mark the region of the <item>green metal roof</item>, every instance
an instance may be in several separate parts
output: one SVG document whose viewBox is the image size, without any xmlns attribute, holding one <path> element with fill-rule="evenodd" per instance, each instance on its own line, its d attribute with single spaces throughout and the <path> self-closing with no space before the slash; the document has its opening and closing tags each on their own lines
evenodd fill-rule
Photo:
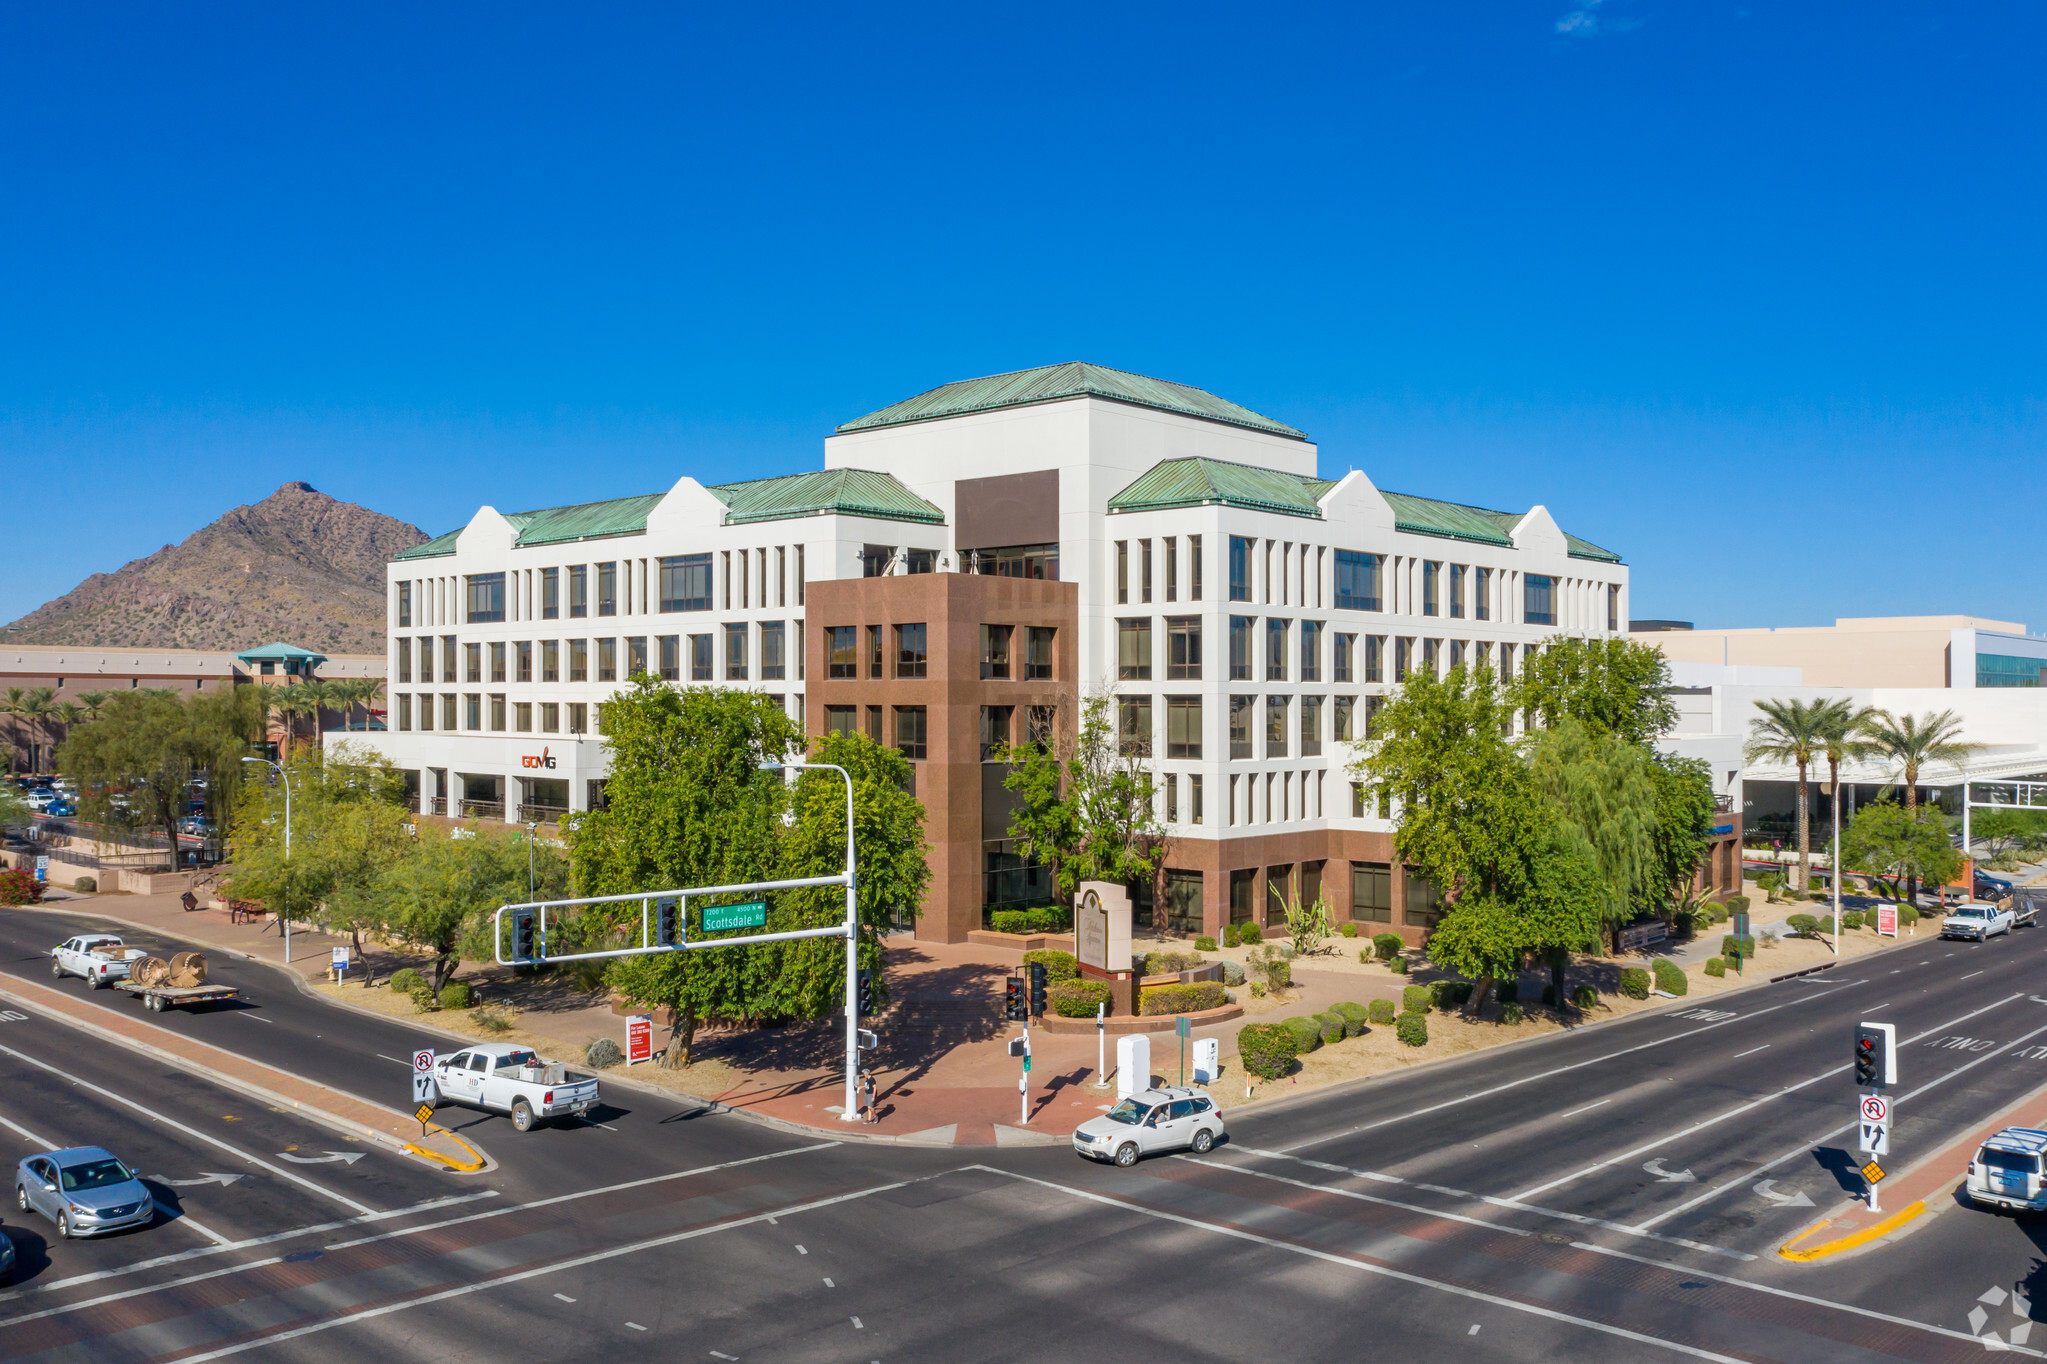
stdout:
<svg viewBox="0 0 2047 1364">
<path fill-rule="evenodd" d="M 1083 362 L 1070 362 L 947 384 L 836 427 L 838 434 L 1085 396 L 1092 396 L 1228 424 L 1294 439 L 1306 440 L 1303 432 L 1197 388 Z"/>
<path fill-rule="evenodd" d="M 294 659 L 311 661 L 316 664 L 327 660 L 325 655 L 280 641 L 271 645 L 239 652 L 234 656 L 240 662 L 255 662 L 267 660 L 281 661 Z"/>
<path fill-rule="evenodd" d="M 1161 462 L 1108 500 L 1110 513 L 1205 505 L 1226 505 L 1314 518 L 1322 516 L 1318 500 L 1333 484 L 1329 481 L 1265 468 L 1204 458 L 1185 458 Z"/>
<path fill-rule="evenodd" d="M 1607 550 L 1568 532 L 1564 533 L 1569 546 L 1569 556 L 1573 557 L 1617 564 L 1621 563 L 1622 559 L 1617 553 Z"/>
<path fill-rule="evenodd" d="M 666 494 L 653 493 L 561 507 L 506 514 L 504 518 L 518 530 L 515 548 L 644 533 L 649 514 Z"/>
<path fill-rule="evenodd" d="M 427 558 L 453 555 L 456 551 L 456 540 L 460 533 L 459 528 L 392 555 L 393 561 Z"/>
<path fill-rule="evenodd" d="M 1512 533 L 1527 514 L 1492 510 L 1382 490 L 1382 494 L 1393 507 L 1397 528 L 1414 533 L 1512 547 Z M 1622 563 L 1620 556 L 1565 531 L 1569 556 L 1612 563 Z"/>
<path fill-rule="evenodd" d="M 713 486 L 707 490 L 727 505 L 726 524 L 733 525 L 834 513 L 942 525 L 945 518 L 940 508 L 910 491 L 894 475 L 861 469 L 833 469 Z"/>
</svg>

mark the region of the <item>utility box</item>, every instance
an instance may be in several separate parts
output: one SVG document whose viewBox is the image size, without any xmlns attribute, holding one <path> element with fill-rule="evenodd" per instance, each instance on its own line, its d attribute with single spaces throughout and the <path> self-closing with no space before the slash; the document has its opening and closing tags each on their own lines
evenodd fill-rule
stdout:
<svg viewBox="0 0 2047 1364">
<path fill-rule="evenodd" d="M 1193 1042 L 1193 1080 L 1195 1084 L 1206 1085 L 1214 1083 L 1220 1071 L 1220 1040 L 1215 1038 L 1199 1038 Z"/>
<path fill-rule="evenodd" d="M 1143 1035 L 1126 1035 L 1118 1039 L 1116 1083 L 1119 1100 L 1151 1087 L 1151 1054 L 1150 1037 Z"/>
</svg>

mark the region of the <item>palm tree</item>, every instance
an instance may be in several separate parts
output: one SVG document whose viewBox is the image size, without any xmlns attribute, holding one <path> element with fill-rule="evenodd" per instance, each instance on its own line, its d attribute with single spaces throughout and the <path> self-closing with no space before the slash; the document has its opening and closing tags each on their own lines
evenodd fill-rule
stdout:
<svg viewBox="0 0 2047 1364">
<path fill-rule="evenodd" d="M 41 733 L 43 737 L 48 737 L 55 712 L 54 699 L 57 690 L 53 687 L 39 687 L 28 690 L 25 698 L 15 706 L 14 712 Z M 39 771 L 42 765 L 40 759 L 41 749 L 40 745 L 31 745 L 31 767 Z"/>
<path fill-rule="evenodd" d="M 1845 699 L 1838 698 L 1827 702 L 1821 738 L 1823 755 L 1829 766 L 1829 789 L 1832 794 L 1833 841 L 1830 857 L 1832 885 L 1836 919 L 1835 937 L 1838 942 L 1839 899 L 1842 870 L 1840 864 L 1841 790 L 1839 773 L 1842 763 L 1867 757 L 1872 750 L 1868 741 L 1860 737 L 1860 731 L 1870 713 L 1868 709 L 1857 707 Z"/>
<path fill-rule="evenodd" d="M 84 710 L 86 719 L 93 720 L 100 718 L 102 711 L 112 694 L 105 691 L 89 691 L 76 694 L 75 701 Z"/>
<path fill-rule="evenodd" d="M 1797 838 L 1799 857 L 1797 886 L 1802 892 L 1809 883 L 1810 849 L 1808 769 L 1825 742 L 1825 733 L 1831 721 L 1830 701 L 1807 701 L 1795 698 L 1790 700 L 1757 702 L 1759 717 L 1751 721 L 1750 738 L 1743 749 L 1745 762 L 1764 760 L 1794 763 L 1797 770 Z"/>
<path fill-rule="evenodd" d="M 25 689 L 20 687 L 8 687 L 0 697 L 0 715 L 15 717 L 17 722 L 27 695 Z M 13 757 L 16 750 L 9 744 L 7 756 L 7 769 L 11 772 Z"/>
<path fill-rule="evenodd" d="M 1885 710 L 1873 709 L 1867 712 L 1859 728 L 1871 751 L 1898 765 L 1898 780 L 1905 785 L 1907 811 L 1916 810 L 1918 780 L 1923 764 L 1941 762 L 1961 768 L 1971 754 L 1985 745 L 1960 741 L 1962 721 L 1950 710 L 1918 716 L 1895 717 Z"/>
</svg>

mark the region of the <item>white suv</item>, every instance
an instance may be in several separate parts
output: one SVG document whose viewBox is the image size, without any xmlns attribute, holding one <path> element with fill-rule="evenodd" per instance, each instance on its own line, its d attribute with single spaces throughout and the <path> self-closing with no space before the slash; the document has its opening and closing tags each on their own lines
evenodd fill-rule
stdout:
<svg viewBox="0 0 2047 1364">
<path fill-rule="evenodd" d="M 2043 1193 L 2042 1158 L 2047 1149 L 2047 1131 L 2014 1127 L 2000 1130 L 1981 1147 L 1967 1167 L 1965 1188 L 1970 1199 L 1978 1207 L 2006 1208 L 2018 1211 L 2037 1211 L 2047 1206 L 2047 1193 Z"/>
<path fill-rule="evenodd" d="M 1198 1154 L 1205 1153 L 1226 1133 L 1222 1115 L 1208 1095 L 1190 1087 L 1164 1087 L 1140 1092 L 1122 1100 L 1106 1114 L 1083 1124 L 1073 1132 L 1074 1150 L 1084 1156 L 1126 1167 L 1134 1165 L 1142 1154 L 1185 1147 Z"/>
</svg>

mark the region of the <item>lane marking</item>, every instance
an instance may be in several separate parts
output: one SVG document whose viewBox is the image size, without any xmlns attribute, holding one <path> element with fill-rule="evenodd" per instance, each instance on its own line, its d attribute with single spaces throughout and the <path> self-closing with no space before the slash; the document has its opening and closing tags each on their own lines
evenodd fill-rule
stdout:
<svg viewBox="0 0 2047 1364">
<path fill-rule="evenodd" d="M 38 1135 L 4 1116 L 0 1114 L 0 1123 L 21 1136 L 34 1146 L 45 1151 L 63 1149 L 60 1145 Z"/>
<path fill-rule="evenodd" d="M 632 1321 L 627 1321 L 623 1324 L 632 1330 L 644 1332 L 650 1329 Z"/>
<path fill-rule="evenodd" d="M 549 1274 L 570 1270 L 747 1226 L 766 1223 L 770 1214 L 759 1213 L 524 1269 L 413 1298 L 365 1309 L 184 1357 L 179 1364 L 200 1364 L 291 1340 L 508 1285 Z M 910 1178 L 777 1209 L 775 1216 L 789 1217 L 906 1187 L 920 1181 Z"/>
<path fill-rule="evenodd" d="M 1611 1099 L 1604 1099 L 1558 1115 L 1558 1120 L 1568 1118 L 1592 1110 L 1610 1103 Z"/>
<path fill-rule="evenodd" d="M 252 1011 L 244 1010 L 239 1012 L 238 1015 L 249 1019 L 255 1021 L 271 1024 L 272 1021 L 261 1017 Z"/>
<path fill-rule="evenodd" d="M 1826 1069 L 1808 1078 L 1641 1145 L 1631 1150 L 1601 1160 L 1572 1173 L 1526 1189 L 1509 1196 L 1509 1201 L 1521 1201 L 1610 1167 L 1654 1152 L 1670 1143 L 1681 1140 L 1851 1069 L 1849 1062 Z M 1907 1040 L 1906 1045 L 1943 1032 L 1948 1028 L 2017 999 L 2021 995 L 2015 994 L 1935 1027 Z"/>
<path fill-rule="evenodd" d="M 1879 1009 L 1890 1007 L 1893 1001 L 1889 1001 L 1872 1007 L 1863 1011 L 1865 1013 L 1878 1011 Z"/>
<path fill-rule="evenodd" d="M 395 1063 L 405 1067 L 411 1070 L 411 1062 L 397 1058 L 390 1057 L 381 1053 L 375 1054 L 378 1059 L 384 1059 Z"/>
<path fill-rule="evenodd" d="M 1742 1364 L 1733 1357 L 1607 1323 L 1343 1255 L 1306 1246 L 1217 1223 L 1212 1223 L 1006 1170 L 983 1166 L 966 1167 L 987 1172 L 1128 1212 L 1267 1247 L 1414 1286 L 1427 1288 L 1685 1355 L 1722 1364 Z M 185 1364 L 201 1364 L 208 1356 L 190 1357 Z"/>
<path fill-rule="evenodd" d="M 87 1081 L 70 1076 L 61 1069 L 11 1048 L 0 1045 L 0 1052 L 120 1104 L 183 1133 L 225 1151 L 362 1214 L 373 1213 L 375 1209 L 299 1175 L 241 1150 L 218 1138 L 156 1112 L 147 1105 Z"/>
<path fill-rule="evenodd" d="M 1984 974 L 1986 970 L 1978 970 L 1957 979 L 1957 983 L 1971 979 L 1978 975 Z"/>
<path fill-rule="evenodd" d="M 1738 1059 L 1755 1054 L 1761 1051 L 1769 1048 L 1772 1044 L 1766 1043 L 1762 1045 L 1734 1055 L 1731 1059 Z"/>
<path fill-rule="evenodd" d="M 556 1292 L 553 1296 L 557 1299 L 565 1303 L 575 1303 L 578 1299 Z"/>
<path fill-rule="evenodd" d="M 189 1225 L 193 1229 L 212 1242 L 216 1247 L 224 1249 L 229 1248 L 233 1245 L 231 1239 L 197 1221 L 181 1211 L 178 1216 L 170 1220 L 175 1224 Z"/>
<path fill-rule="evenodd" d="M 858 1316 L 852 1316 L 850 1319 L 855 1330 L 864 1329 L 864 1325 Z"/>
</svg>

